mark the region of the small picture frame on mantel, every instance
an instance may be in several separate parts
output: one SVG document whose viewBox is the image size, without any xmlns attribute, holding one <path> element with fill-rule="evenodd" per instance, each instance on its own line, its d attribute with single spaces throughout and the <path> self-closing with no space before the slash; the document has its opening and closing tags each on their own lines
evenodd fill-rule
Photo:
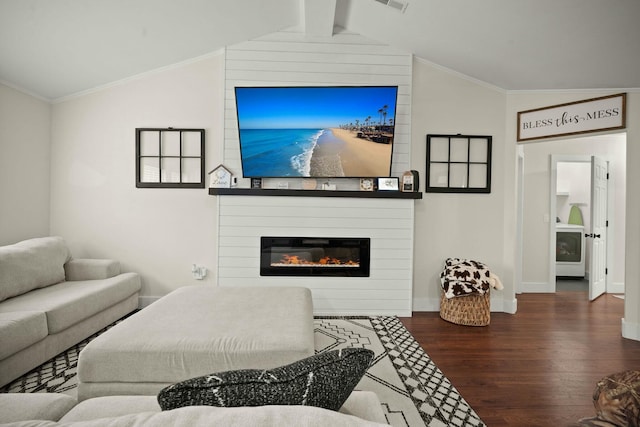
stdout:
<svg viewBox="0 0 640 427">
<path fill-rule="evenodd" d="M 232 184 L 233 179 L 233 175 L 230 170 L 221 164 L 209 172 L 209 179 L 210 177 L 209 186 L 211 188 L 230 188 Z"/>
<path fill-rule="evenodd" d="M 373 178 L 361 178 L 360 181 L 360 191 L 374 191 L 375 189 L 375 179 Z"/>
<path fill-rule="evenodd" d="M 419 191 L 419 175 L 418 171 L 414 170 L 410 170 L 403 173 L 401 180 L 401 186 L 400 190 L 404 192 L 415 192 Z"/>
<path fill-rule="evenodd" d="M 399 179 L 396 177 L 380 177 L 377 179 L 378 185 L 378 191 L 399 191 Z"/>
</svg>

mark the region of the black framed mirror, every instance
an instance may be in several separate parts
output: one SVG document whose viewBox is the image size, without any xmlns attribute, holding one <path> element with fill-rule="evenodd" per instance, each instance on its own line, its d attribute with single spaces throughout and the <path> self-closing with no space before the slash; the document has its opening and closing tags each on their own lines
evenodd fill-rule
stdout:
<svg viewBox="0 0 640 427">
<path fill-rule="evenodd" d="M 426 185 L 425 192 L 446 193 L 491 193 L 491 159 L 492 137 L 481 135 L 467 135 L 427 134 L 426 169 Z"/>
<path fill-rule="evenodd" d="M 205 188 L 205 145 L 204 129 L 179 129 L 170 128 L 136 128 L 136 188 Z"/>
</svg>

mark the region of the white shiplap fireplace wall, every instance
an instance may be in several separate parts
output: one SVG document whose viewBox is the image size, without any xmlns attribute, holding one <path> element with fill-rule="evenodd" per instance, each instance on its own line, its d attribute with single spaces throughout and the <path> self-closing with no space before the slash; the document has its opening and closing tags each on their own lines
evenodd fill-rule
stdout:
<svg viewBox="0 0 640 427">
<path fill-rule="evenodd" d="M 388 315 L 411 316 L 412 302 L 414 199 L 259 196 L 217 196 L 219 234 L 218 243 L 218 286 L 305 286 L 312 290 L 315 315 Z M 234 94 L 235 86 L 304 86 L 395 85 L 399 86 L 393 158 L 392 175 L 399 176 L 410 167 L 410 121 L 412 56 L 355 34 L 340 32 L 330 37 L 311 36 L 295 30 L 272 34 L 227 48 L 225 62 L 225 113 L 224 164 L 236 175 L 241 176 L 241 168 Z M 371 237 L 371 275 L 365 278 L 317 277 L 261 277 L 259 273 L 260 236 L 343 237 Z M 358 180 L 338 179 L 330 181 L 341 190 L 358 189 Z M 286 182 L 290 189 L 301 188 L 300 179 Z M 275 188 L 281 180 L 265 180 L 264 186 Z M 238 187 L 249 187 L 249 181 L 241 178 Z"/>
<path fill-rule="evenodd" d="M 321 315 L 369 315 L 373 314 L 411 316 L 413 233 L 413 200 L 305 197 L 219 196 L 219 219 L 220 233 L 218 279 L 221 286 L 305 286 L 312 290 L 315 313 Z M 260 276 L 260 236 L 343 237 L 371 237 L 371 258 L 370 277 L 298 277 Z"/>
</svg>

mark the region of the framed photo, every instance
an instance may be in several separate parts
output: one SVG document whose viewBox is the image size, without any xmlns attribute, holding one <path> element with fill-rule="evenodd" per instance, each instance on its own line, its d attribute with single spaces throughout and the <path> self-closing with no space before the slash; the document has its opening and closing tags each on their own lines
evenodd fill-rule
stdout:
<svg viewBox="0 0 640 427">
<path fill-rule="evenodd" d="M 336 184 L 332 184 L 328 182 L 326 182 L 321 185 L 322 190 L 328 190 L 333 191 L 337 189 Z"/>
<path fill-rule="evenodd" d="M 419 187 L 419 173 L 415 170 L 411 170 L 403 173 L 401 180 L 401 191 L 406 192 L 414 192 L 418 191 Z"/>
<path fill-rule="evenodd" d="M 396 177 L 381 177 L 377 179 L 378 181 L 378 190 L 381 191 L 398 191 L 399 189 L 399 179 Z"/>
<path fill-rule="evenodd" d="M 360 181 L 360 191 L 374 191 L 375 184 L 375 180 L 372 178 L 361 178 Z"/>
<path fill-rule="evenodd" d="M 309 179 L 303 179 L 302 184 L 302 188 L 305 190 L 315 190 L 317 187 L 317 180 L 312 178 L 307 178 Z"/>
</svg>

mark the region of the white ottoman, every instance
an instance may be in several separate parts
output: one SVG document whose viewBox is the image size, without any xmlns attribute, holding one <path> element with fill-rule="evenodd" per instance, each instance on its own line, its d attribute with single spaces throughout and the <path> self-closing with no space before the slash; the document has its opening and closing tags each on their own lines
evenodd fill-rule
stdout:
<svg viewBox="0 0 640 427">
<path fill-rule="evenodd" d="M 214 372 L 241 369 L 267 369 L 291 363 L 314 354 L 313 315 L 311 293 L 307 288 L 286 287 L 216 288 L 201 286 L 189 286 L 176 290 L 112 328 L 89 343 L 80 353 L 78 363 L 78 401 L 104 395 L 154 395 L 169 384 Z"/>
</svg>

